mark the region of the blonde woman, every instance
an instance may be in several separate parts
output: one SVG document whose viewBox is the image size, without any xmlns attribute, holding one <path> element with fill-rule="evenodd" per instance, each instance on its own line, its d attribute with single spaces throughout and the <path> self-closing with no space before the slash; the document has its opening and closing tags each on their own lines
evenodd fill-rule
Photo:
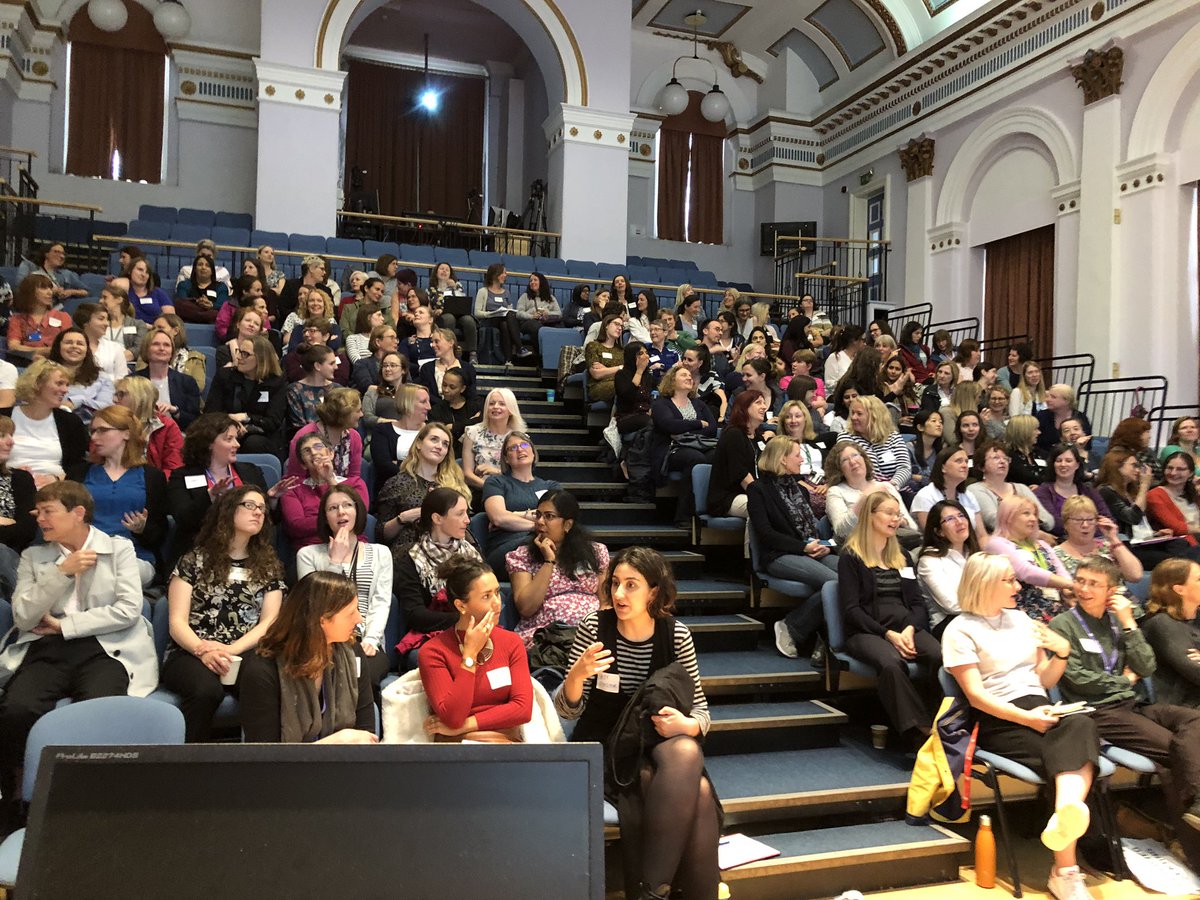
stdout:
<svg viewBox="0 0 1200 900">
<path fill-rule="evenodd" d="M 928 613 L 910 555 L 901 547 L 895 535 L 903 520 L 903 507 L 899 500 L 886 492 L 874 492 L 863 500 L 857 523 L 838 556 L 838 602 L 844 622 L 846 651 L 877 671 L 879 698 L 905 747 L 918 747 L 929 734 L 932 718 L 931 705 L 918 692 L 909 676 L 908 663 L 918 662 L 936 688 L 935 674 L 941 665 L 941 646 L 929 631 Z"/>
<path fill-rule="evenodd" d="M 233 368 L 218 368 L 207 399 L 206 410 L 210 412 L 225 412 L 238 424 L 242 432 L 241 447 L 244 453 L 269 453 L 280 455 L 286 444 L 283 433 L 287 402 L 286 385 L 275 351 L 267 337 L 258 333 L 251 338 L 239 339 Z"/>
<path fill-rule="evenodd" d="M 798 400 L 790 400 L 781 408 L 778 420 L 779 430 L 777 435 L 790 437 L 799 444 L 802 458 L 799 478 L 809 493 L 810 504 L 819 517 L 825 513 L 825 496 L 827 489 L 824 472 L 822 451 L 812 443 L 816 440 L 815 427 L 807 405 Z"/>
<path fill-rule="evenodd" d="M 1051 714 L 1047 690 L 1057 684 L 1066 670 L 1071 649 L 1070 642 L 1015 608 L 1019 583 L 1005 557 L 983 552 L 970 557 L 965 566 L 958 595 L 962 611 L 943 634 L 944 663 L 975 712 L 978 728 L 978 746 L 1033 768 L 1054 786 L 1054 811 L 1041 835 L 1042 843 L 1054 852 L 1055 866 L 1050 875 L 1050 892 L 1054 897 L 1075 900 L 1090 897 L 1076 862 L 1076 841 L 1087 829 L 1089 814 L 1086 800 L 1098 765 L 1099 739 L 1096 723 L 1086 715 L 1058 717 Z"/>
<path fill-rule="evenodd" d="M 1033 415 L 1046 408 L 1046 395 L 1041 367 L 1035 362 L 1027 361 L 1021 366 L 1020 379 L 1009 400 L 1009 416 L 1026 415 Z"/>
<path fill-rule="evenodd" d="M 147 439 L 146 458 L 150 465 L 163 471 L 164 476 L 169 480 L 172 472 L 183 465 L 182 455 L 183 437 L 178 424 L 168 416 L 160 416 L 157 410 L 158 392 L 146 378 L 131 376 L 119 380 L 115 385 L 113 399 L 115 404 L 129 409 L 141 424 Z"/>
<path fill-rule="evenodd" d="M 512 431 L 524 432 L 526 427 L 515 396 L 509 388 L 498 388 L 489 392 L 484 402 L 484 417 L 482 422 L 466 427 L 463 437 L 463 470 L 467 482 L 473 489 L 482 489 L 486 477 L 501 474 L 502 452 L 505 438 Z"/>
<path fill-rule="evenodd" d="M 461 469 L 452 452 L 453 437 L 448 425 L 437 422 L 427 422 L 418 433 L 409 452 L 401 464 L 396 475 L 384 484 L 377 501 L 382 541 L 394 550 L 413 544 L 420 536 L 421 505 L 425 497 L 437 487 L 446 487 L 455 490 L 470 502 L 471 493 Z"/>
<path fill-rule="evenodd" d="M 405 459 L 422 427 L 426 424 L 431 406 L 431 400 L 427 388 L 423 385 L 404 384 L 398 389 L 395 399 L 397 417 L 395 421 L 378 423 L 372 431 L 370 451 L 375 470 L 375 487 L 378 492 L 385 483 L 399 471 L 399 463 Z"/>
<path fill-rule="evenodd" d="M 755 327 L 761 327 L 769 333 L 776 344 L 779 343 L 780 337 L 777 329 L 770 321 L 770 304 L 763 301 L 752 304 L 751 310 L 751 314 Z"/>
<path fill-rule="evenodd" d="M 1044 480 L 1047 469 L 1047 462 L 1037 445 L 1040 429 L 1037 419 L 1033 415 L 1015 414 L 1009 420 L 1005 433 L 1005 441 L 1011 462 L 1009 476 L 1010 481 L 1032 486 L 1040 485 Z"/>
<path fill-rule="evenodd" d="M 859 445 L 870 458 L 878 480 L 890 482 L 897 490 L 903 489 L 912 477 L 912 457 L 905 442 L 896 429 L 891 416 L 883 402 L 875 396 L 860 396 L 849 402 L 849 416 L 848 430 L 839 437 L 838 442 L 851 441 Z"/>
</svg>

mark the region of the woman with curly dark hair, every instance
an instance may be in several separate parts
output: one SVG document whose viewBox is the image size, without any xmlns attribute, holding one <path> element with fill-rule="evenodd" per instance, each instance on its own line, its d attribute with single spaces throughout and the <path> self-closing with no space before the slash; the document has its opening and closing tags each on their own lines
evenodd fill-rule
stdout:
<svg viewBox="0 0 1200 900">
<path fill-rule="evenodd" d="M 207 515 L 196 547 L 181 558 L 172 575 L 168 589 L 171 642 L 162 671 L 162 684 L 179 695 L 186 726 L 186 737 L 189 742 L 204 742 L 210 739 L 212 719 L 228 688 L 236 689 L 242 655 L 254 648 L 280 610 L 283 594 L 283 568 L 275 552 L 267 496 L 258 486 L 244 485 L 225 493 Z"/>
</svg>

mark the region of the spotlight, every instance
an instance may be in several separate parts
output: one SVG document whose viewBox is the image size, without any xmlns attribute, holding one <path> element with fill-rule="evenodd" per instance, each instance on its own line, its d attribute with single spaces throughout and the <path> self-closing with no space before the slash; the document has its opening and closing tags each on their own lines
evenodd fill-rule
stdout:
<svg viewBox="0 0 1200 900">
<path fill-rule="evenodd" d="M 439 106 L 440 99 L 438 93 L 430 88 L 421 93 L 419 100 L 420 105 L 426 110 L 430 112 L 436 112 Z"/>
</svg>

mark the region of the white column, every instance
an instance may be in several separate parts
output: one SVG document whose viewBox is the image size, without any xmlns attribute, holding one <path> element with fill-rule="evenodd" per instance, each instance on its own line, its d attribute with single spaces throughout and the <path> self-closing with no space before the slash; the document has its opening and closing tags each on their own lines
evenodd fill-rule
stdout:
<svg viewBox="0 0 1200 900">
<path fill-rule="evenodd" d="M 1052 194 L 1058 210 L 1055 230 L 1054 333 L 1052 346 L 1054 355 L 1066 355 L 1082 352 L 1094 352 L 1077 343 L 1076 337 L 1080 319 L 1091 315 L 1090 309 L 1081 310 L 1077 292 L 1079 275 L 1080 232 L 1081 224 L 1079 181 L 1055 188 Z M 1107 368 L 1102 370 L 1098 354 L 1095 377 L 1104 378 L 1110 374 Z"/>
<path fill-rule="evenodd" d="M 907 183 L 907 209 L 905 235 L 905 275 L 903 296 L 892 301 L 901 306 L 933 301 L 930 295 L 930 247 L 926 237 L 932 225 L 934 213 L 932 176 L 923 176 Z M 940 305 L 934 319 L 943 318 Z"/>
<path fill-rule="evenodd" d="M 339 143 L 341 131 L 340 118 L 345 72 L 286 65 L 254 59 L 258 84 L 258 159 L 255 222 L 257 228 L 292 233 L 332 235 L 336 234 L 336 212 L 341 206 L 340 186 L 342 177 Z"/>
<path fill-rule="evenodd" d="M 934 305 L 938 319 L 947 320 L 976 316 L 983 322 L 983 249 L 970 247 L 967 241 L 967 228 L 963 223 L 955 222 L 926 231 L 923 247 L 927 252 L 928 279 L 926 300 Z M 921 302 L 907 298 L 906 302 Z"/>
<path fill-rule="evenodd" d="M 1096 377 L 1110 378 L 1112 364 L 1123 338 L 1115 328 L 1113 312 L 1117 297 L 1118 231 L 1113 221 L 1115 205 L 1113 173 L 1120 159 L 1121 111 L 1120 95 L 1115 94 L 1085 106 L 1083 116 L 1083 132 L 1079 189 L 1079 206 L 1082 211 L 1078 231 L 1078 279 L 1076 296 L 1056 295 L 1056 328 L 1065 327 L 1066 320 L 1057 318 L 1057 311 L 1079 303 L 1081 308 L 1075 318 L 1074 345 L 1094 354 L 1096 358 Z M 1061 260 L 1067 249 L 1056 245 L 1056 256 Z"/>
<path fill-rule="evenodd" d="M 628 229 L 628 141 L 635 116 L 562 104 L 560 109 L 552 112 L 544 126 L 549 146 L 548 217 L 551 231 L 561 232 L 560 257 L 622 263 L 626 260 Z"/>
</svg>

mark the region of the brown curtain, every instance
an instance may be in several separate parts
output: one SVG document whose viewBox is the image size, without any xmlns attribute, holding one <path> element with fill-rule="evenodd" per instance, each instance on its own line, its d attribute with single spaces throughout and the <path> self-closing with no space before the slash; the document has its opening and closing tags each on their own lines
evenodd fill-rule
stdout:
<svg viewBox="0 0 1200 900">
<path fill-rule="evenodd" d="M 985 244 L 984 334 L 989 337 L 1028 333 L 1038 359 L 1053 356 L 1054 310 L 1054 227 L 1052 225 Z"/>
<path fill-rule="evenodd" d="M 658 188 L 657 237 L 664 240 L 684 241 L 686 236 L 684 214 L 689 162 L 689 133 L 665 129 L 660 132 Z"/>
<path fill-rule="evenodd" d="M 365 168 L 364 186 L 367 191 L 378 190 L 382 215 L 432 211 L 442 215 L 467 216 L 467 191 L 483 187 L 483 157 L 486 92 L 483 79 L 439 75 L 426 78 L 423 72 L 352 61 L 348 72 L 346 145 L 347 185 L 350 167 Z M 438 112 L 428 113 L 416 101 L 427 85 L 440 92 Z M 417 184 L 419 159 L 420 182 L 419 203 Z"/>
<path fill-rule="evenodd" d="M 658 235 L 659 239 L 711 243 L 721 243 L 723 239 L 723 149 L 726 132 L 725 123 L 706 121 L 700 111 L 703 94 L 690 90 L 688 107 L 678 115 L 669 117 L 661 123 L 659 148 Z M 690 187 L 690 202 L 685 231 L 684 210 Z"/>
<path fill-rule="evenodd" d="M 151 14 L 140 4 L 125 2 L 129 15 L 125 27 L 117 33 L 103 33 L 92 24 L 84 6 L 73 18 L 69 27 L 71 53 L 67 172 L 75 175 L 111 177 L 113 150 L 120 151 L 122 179 L 158 183 L 161 178 L 164 109 L 163 90 L 167 48 L 154 25 Z"/>
<path fill-rule="evenodd" d="M 723 240 L 723 158 L 724 138 L 709 135 L 693 134 L 691 158 L 691 190 L 689 212 L 688 237 L 690 241 L 714 244 L 721 244 Z"/>
</svg>

